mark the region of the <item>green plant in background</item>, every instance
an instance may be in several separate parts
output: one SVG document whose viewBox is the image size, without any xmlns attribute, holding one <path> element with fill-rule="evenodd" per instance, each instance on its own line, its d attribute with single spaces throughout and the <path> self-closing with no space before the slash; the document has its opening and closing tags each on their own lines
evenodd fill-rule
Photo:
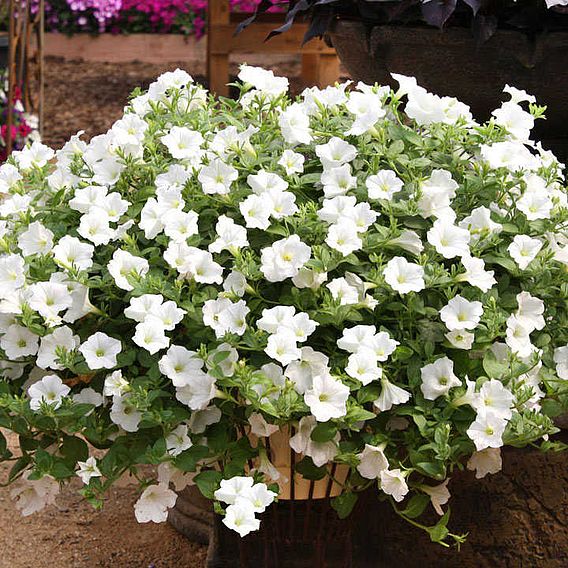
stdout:
<svg viewBox="0 0 568 568">
<path fill-rule="evenodd" d="M 287 443 L 297 454 L 296 471 L 308 479 L 326 478 L 330 462 L 348 473 L 335 481 L 343 488 L 332 504 L 341 517 L 349 515 L 359 492 L 373 485 L 409 523 L 428 531 L 433 541 L 447 544 L 464 540 L 449 531 L 448 486 L 452 473 L 467 466 L 480 477 L 500 470 L 502 445 L 563 449 L 549 437 L 557 431 L 552 419 L 568 407 L 567 194 L 559 161 L 530 138 L 534 123 L 544 112 L 527 93 L 508 87 L 506 99 L 487 124 L 478 124 L 460 101 L 427 92 L 410 77 L 396 76 L 400 89 L 360 84 L 308 89 L 296 101 L 287 97 L 288 81 L 260 68 L 242 67 L 239 100 L 215 99 L 181 70 L 163 75 L 145 93 L 139 91 L 110 131 L 86 143 L 76 136 L 57 153 L 38 142 L 14 154 L 0 170 L 0 369 L 0 425 L 18 435 L 21 453 L 13 455 L 2 436 L 1 457 L 14 462 L 10 475 L 19 507 L 26 515 L 54 501 L 60 484 L 79 475 L 85 484 L 82 494 L 98 507 L 110 485 L 126 472 L 139 477 L 142 493 L 134 509 L 139 522 L 164 521 L 179 489 L 192 481 L 215 505 L 226 525 L 243 535 L 258 528 L 260 515 L 287 483 L 270 459 L 270 438 L 294 429 Z M 442 516 L 435 526 L 426 526 L 419 518 L 430 503 Z"/>
</svg>

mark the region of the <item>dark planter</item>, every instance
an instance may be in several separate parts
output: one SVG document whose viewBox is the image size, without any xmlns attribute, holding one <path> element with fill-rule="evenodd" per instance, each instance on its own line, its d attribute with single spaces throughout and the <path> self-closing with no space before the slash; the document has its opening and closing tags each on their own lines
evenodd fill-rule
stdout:
<svg viewBox="0 0 568 568">
<path fill-rule="evenodd" d="M 503 472 L 477 481 L 471 472 L 453 472 L 450 483 L 452 515 L 450 525 L 453 533 L 470 533 L 460 552 L 432 544 L 426 534 L 410 526 L 395 514 L 388 503 L 379 501 L 376 488 L 361 496 L 351 517 L 346 521 L 338 521 L 327 500 L 320 500 L 311 511 L 307 538 L 303 532 L 308 502 L 290 504 L 284 501 L 273 505 L 261 516 L 261 533 L 252 533 L 243 540 L 222 525 L 220 516 L 216 516 L 208 556 L 208 568 L 244 568 L 251 565 L 267 568 L 302 568 L 311 560 L 310 568 L 317 568 L 312 556 L 318 548 L 318 534 L 324 539 L 319 548 L 324 554 L 328 567 L 378 568 L 389 567 L 422 568 L 433 566 L 440 568 L 532 567 L 539 568 L 565 568 L 568 564 L 568 453 L 542 453 L 538 450 L 507 448 L 503 450 Z M 202 518 L 207 539 L 214 523 L 211 504 L 206 501 L 200 502 L 197 489 L 181 492 L 175 508 L 170 514 L 170 521 L 180 532 L 201 543 L 202 537 L 195 539 L 195 518 Z M 180 510 L 191 511 L 189 524 L 184 525 L 184 516 L 171 516 Z M 563 432 L 557 436 L 560 441 L 568 443 L 568 432 Z M 428 523 L 436 522 L 436 515 L 430 510 Z M 290 532 L 291 522 L 300 533 Z"/>
<path fill-rule="evenodd" d="M 488 119 L 492 110 L 509 97 L 501 92 L 506 83 L 535 95 L 539 104 L 547 106 L 547 121 L 537 121 L 534 134 L 563 157 L 568 157 L 568 68 L 566 60 L 568 52 L 568 30 L 543 34 L 532 44 L 524 33 L 500 29 L 488 42 L 477 48 L 469 28 L 448 28 L 442 32 L 432 28 L 395 25 L 370 26 L 360 21 L 337 20 L 329 33 L 329 37 L 343 63 L 353 78 L 370 83 L 397 85 L 390 75 L 392 72 L 416 77 L 420 85 L 440 95 L 454 96 L 470 105 L 475 118 L 484 120 Z"/>
<path fill-rule="evenodd" d="M 261 517 L 261 530 L 242 538 L 224 526 L 221 516 L 213 514 L 211 503 L 202 497 L 196 487 L 190 487 L 181 492 L 174 508 L 170 511 L 168 522 L 192 541 L 209 545 L 207 557 L 207 568 L 247 568 L 255 566 L 266 568 L 346 568 L 358 565 L 352 561 L 351 538 L 351 520 L 339 520 L 335 511 L 331 508 L 329 499 L 282 501 L 269 507 Z"/>
<path fill-rule="evenodd" d="M 0 32 L 0 69 L 7 68 L 9 55 L 9 35 L 5 32 Z"/>
</svg>

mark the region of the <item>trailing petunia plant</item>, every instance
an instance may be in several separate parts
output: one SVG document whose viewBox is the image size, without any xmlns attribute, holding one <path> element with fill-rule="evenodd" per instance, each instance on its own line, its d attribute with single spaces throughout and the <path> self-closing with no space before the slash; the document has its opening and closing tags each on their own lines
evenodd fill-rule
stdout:
<svg viewBox="0 0 568 568">
<path fill-rule="evenodd" d="M 502 446 L 562 449 L 553 420 L 568 407 L 568 209 L 561 164 L 529 136 L 543 110 L 528 93 L 506 86 L 505 101 L 486 124 L 477 123 L 464 103 L 429 93 L 408 77 L 396 76 L 401 88 L 345 84 L 305 90 L 295 101 L 287 95 L 288 81 L 260 68 L 241 67 L 238 100 L 214 99 L 183 70 L 163 74 L 146 92 L 136 91 L 124 114 L 107 133 L 86 142 L 75 136 L 57 153 L 38 142 L 14 154 L 0 169 L 0 368 L 0 426 L 18 435 L 18 452 L 2 436 L 1 459 L 13 462 L 10 475 L 18 508 L 26 515 L 54 501 L 61 484 L 78 477 L 85 483 L 81 493 L 98 508 L 111 484 L 128 472 L 139 479 L 142 493 L 134 509 L 139 522 L 164 521 L 180 489 L 192 482 L 211 500 L 227 525 L 243 536 L 259 527 L 260 515 L 291 483 L 271 460 L 271 441 L 277 434 L 295 453 L 295 475 L 316 481 L 333 474 L 340 489 L 332 501 L 340 516 L 348 515 L 361 491 L 372 486 L 403 517 L 443 544 L 463 540 L 448 529 L 449 480 L 455 471 L 468 467 L 479 477 L 500 471 Z M 431 504 L 442 517 L 433 527 L 419 520 Z"/>
</svg>

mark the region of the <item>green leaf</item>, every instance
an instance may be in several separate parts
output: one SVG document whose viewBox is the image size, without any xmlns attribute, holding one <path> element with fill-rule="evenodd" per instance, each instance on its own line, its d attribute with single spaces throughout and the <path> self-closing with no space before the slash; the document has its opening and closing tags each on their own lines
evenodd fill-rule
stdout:
<svg viewBox="0 0 568 568">
<path fill-rule="evenodd" d="M 75 436 L 66 436 L 63 441 L 60 448 L 61 453 L 64 457 L 69 459 L 72 463 L 76 463 L 78 461 L 85 461 L 89 456 L 89 450 L 85 441 Z"/>
<path fill-rule="evenodd" d="M 311 434 L 311 439 L 316 442 L 320 443 L 324 443 L 329 441 L 333 439 L 337 432 L 337 427 L 334 423 L 330 422 L 324 422 L 318 424 L 314 429 Z"/>
<path fill-rule="evenodd" d="M 214 499 L 214 492 L 218 489 L 223 476 L 222 476 L 221 472 L 211 470 L 207 470 L 200 473 L 194 477 L 194 481 L 203 495 L 204 496 L 209 499 Z"/>
<path fill-rule="evenodd" d="M 327 474 L 327 469 L 324 467 L 326 466 L 316 467 L 311 458 L 306 455 L 301 461 L 296 464 L 295 470 L 302 475 L 305 479 L 316 481 L 324 478 Z"/>
<path fill-rule="evenodd" d="M 178 455 L 175 459 L 175 466 L 182 471 L 187 472 L 196 471 L 197 463 L 209 454 L 209 449 L 205 446 L 195 445 Z"/>
<path fill-rule="evenodd" d="M 405 516 L 412 519 L 419 517 L 424 511 L 426 507 L 430 501 L 430 496 L 423 494 L 415 494 L 409 501 L 407 506 L 401 513 Z"/>
<path fill-rule="evenodd" d="M 510 369 L 508 363 L 503 363 L 498 361 L 494 353 L 489 349 L 485 354 L 483 360 L 483 367 L 489 378 L 495 378 L 499 379 L 508 374 Z"/>
<path fill-rule="evenodd" d="M 450 532 L 447 528 L 447 524 L 449 520 L 450 514 L 450 510 L 449 508 L 440 520 L 439 520 L 437 524 L 431 527 L 426 527 L 432 541 L 439 543 L 443 542 Z"/>
<path fill-rule="evenodd" d="M 331 504 L 334 509 L 338 514 L 339 518 L 342 519 L 346 518 L 352 511 L 358 499 L 358 494 L 351 492 L 347 492 L 349 493 L 344 493 L 336 497 L 331 500 Z"/>
<path fill-rule="evenodd" d="M 17 460 L 14 464 L 10 471 L 9 476 L 9 480 L 12 481 L 17 478 L 18 475 L 29 465 L 31 461 L 31 457 L 28 455 L 24 455 Z"/>
</svg>

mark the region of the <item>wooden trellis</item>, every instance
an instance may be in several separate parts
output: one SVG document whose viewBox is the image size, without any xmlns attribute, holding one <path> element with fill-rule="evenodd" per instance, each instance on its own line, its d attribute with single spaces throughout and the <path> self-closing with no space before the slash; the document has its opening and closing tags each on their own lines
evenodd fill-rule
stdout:
<svg viewBox="0 0 568 568">
<path fill-rule="evenodd" d="M 43 72 L 44 0 L 34 2 L 35 10 L 32 10 L 32 0 L 9 0 L 9 46 L 8 69 L 8 95 L 7 130 L 6 143 L 8 154 L 13 150 L 13 141 L 11 137 L 14 95 L 18 87 L 21 91 L 22 102 L 26 111 L 36 115 L 39 121 L 40 134 L 43 120 Z"/>
<path fill-rule="evenodd" d="M 235 37 L 235 30 L 239 20 L 237 15 L 231 14 L 229 0 L 210 0 L 208 11 L 208 58 L 207 65 L 210 90 L 221 96 L 228 96 L 229 68 L 229 57 L 231 53 L 275 53 L 302 54 L 302 77 L 305 84 L 324 87 L 337 81 L 339 77 L 339 62 L 334 49 L 329 47 L 321 40 L 315 39 L 300 47 L 308 25 L 297 24 L 284 34 L 277 36 L 266 42 L 264 41 L 270 31 L 277 27 L 274 21 L 258 21 Z"/>
</svg>

